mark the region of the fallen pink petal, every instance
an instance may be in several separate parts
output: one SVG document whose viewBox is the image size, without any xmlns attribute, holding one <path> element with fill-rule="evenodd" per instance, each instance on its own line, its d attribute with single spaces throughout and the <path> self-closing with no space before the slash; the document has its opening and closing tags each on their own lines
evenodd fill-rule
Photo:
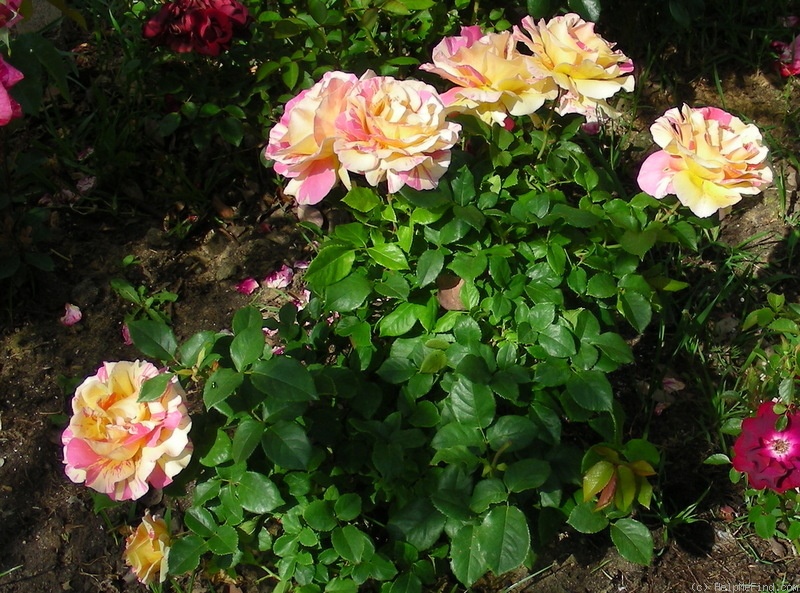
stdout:
<svg viewBox="0 0 800 593">
<path fill-rule="evenodd" d="M 268 288 L 280 289 L 288 287 L 291 283 L 294 275 L 292 268 L 284 264 L 277 270 L 266 276 L 263 281 L 264 286 Z"/>
<path fill-rule="evenodd" d="M 59 320 L 62 324 L 68 327 L 74 325 L 79 322 L 82 318 L 82 313 L 79 307 L 70 303 L 65 303 L 65 313 Z"/>
<path fill-rule="evenodd" d="M 252 277 L 248 277 L 241 281 L 236 285 L 236 291 L 242 294 L 251 295 L 259 286 L 258 282 Z"/>
<path fill-rule="evenodd" d="M 121 328 L 121 333 L 122 339 L 124 344 L 128 346 L 133 345 L 133 342 L 131 337 L 129 328 L 127 324 L 123 324 Z"/>
</svg>

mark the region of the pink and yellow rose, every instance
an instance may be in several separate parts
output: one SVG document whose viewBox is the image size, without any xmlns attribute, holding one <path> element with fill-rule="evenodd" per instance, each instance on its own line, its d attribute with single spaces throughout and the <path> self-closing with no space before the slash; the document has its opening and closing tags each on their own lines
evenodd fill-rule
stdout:
<svg viewBox="0 0 800 593">
<path fill-rule="evenodd" d="M 531 57 L 517 50 L 517 41 L 510 32 L 484 34 L 478 26 L 461 28 L 461 36 L 446 37 L 433 49 L 432 63 L 423 64 L 420 69 L 437 74 L 458 86 L 442 94 L 443 103 L 454 110 L 473 114 L 487 123 L 504 124 L 508 114 L 517 116 L 532 114 L 542 106 L 546 100 L 556 98 L 557 88 L 553 80 L 546 73 L 538 71 Z"/>
<path fill-rule="evenodd" d="M 619 91 L 632 91 L 634 87 L 633 64 L 630 59 L 594 31 L 594 23 L 584 21 L 577 14 L 571 13 L 547 21 L 541 20 L 537 23 L 529 16 L 522 20 L 521 26 L 514 29 L 515 38 L 526 45 L 530 51 L 536 68 L 552 78 L 561 90 L 556 110 L 559 114 L 578 113 L 587 117 L 587 121 L 597 121 L 598 111 L 613 117 L 618 114 L 606 101 Z"/>
<path fill-rule="evenodd" d="M 169 530 L 165 520 L 157 516 L 151 516 L 147 509 L 141 523 L 126 539 L 125 549 L 123 555 L 125 561 L 133 573 L 142 584 L 148 585 L 155 582 L 165 582 L 167 574 L 167 564 L 171 541 Z"/>
<path fill-rule="evenodd" d="M 349 94 L 343 112 L 336 118 L 336 135 L 333 147 L 343 167 L 352 172 L 363 174 L 370 185 L 376 186 L 385 179 L 390 192 L 396 192 L 405 185 L 418 190 L 433 189 L 450 164 L 450 150 L 459 138 L 460 125 L 446 120 L 446 109 L 436 90 L 429 85 L 415 80 L 398 80 L 391 77 L 376 76 L 369 70 L 358 82 Z"/>
<path fill-rule="evenodd" d="M 659 199 L 674 193 L 681 203 L 689 208 L 699 217 L 708 217 L 720 209 L 738 203 L 744 195 L 758 194 L 764 186 L 772 182 L 773 174 L 766 162 L 769 150 L 762 144 L 762 134 L 755 125 L 743 123 L 740 119 L 718 108 L 708 107 L 694 109 L 684 104 L 683 108 L 671 108 L 650 127 L 653 139 L 662 149 L 649 156 L 643 163 L 638 176 L 638 183 L 641 189 Z"/>
<path fill-rule="evenodd" d="M 62 437 L 66 474 L 73 482 L 83 483 L 115 500 L 135 500 L 146 494 L 150 485 L 163 489 L 189 462 L 193 448 L 188 437 L 191 421 L 183 400 L 184 392 L 177 380 L 171 381 L 158 399 L 147 402 L 137 402 L 143 382 L 160 374 L 152 363 L 138 361 L 105 362 L 95 375 L 90 376 L 77 388 L 72 401 L 73 416 Z"/>
<path fill-rule="evenodd" d="M 321 80 L 289 101 L 280 120 L 270 131 L 268 144 L 264 151 L 265 158 L 275 161 L 274 170 L 290 180 L 284 190 L 287 195 L 294 196 L 300 204 L 316 204 L 325 197 L 340 179 L 349 183 L 349 179 L 334 150 L 334 141 L 337 136 L 335 125 L 336 118 L 342 113 L 348 95 L 359 79 L 353 74 L 335 71 L 326 73 Z"/>
</svg>

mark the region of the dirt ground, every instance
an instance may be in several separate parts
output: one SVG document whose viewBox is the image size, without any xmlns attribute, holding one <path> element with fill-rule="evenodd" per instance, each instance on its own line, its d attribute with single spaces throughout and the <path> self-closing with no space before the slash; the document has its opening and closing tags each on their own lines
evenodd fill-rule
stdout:
<svg viewBox="0 0 800 593">
<path fill-rule="evenodd" d="M 162 220 L 142 217 L 133 222 L 64 210 L 57 211 L 51 221 L 56 272 L 39 276 L 35 284 L 21 292 L 0 317 L 0 575 L 0 593 L 143 591 L 142 587 L 130 579 L 120 557 L 124 542 L 119 528 L 141 515 L 143 503 L 129 517 L 124 507 L 94 514 L 91 492 L 70 482 L 63 473 L 60 438 L 75 382 L 94 372 L 103 360 L 137 358 L 135 347 L 124 345 L 120 332 L 127 305 L 109 288 L 110 279 L 124 276 L 135 285 L 145 284 L 152 293 L 167 289 L 180 295 L 170 311 L 179 341 L 201 329 L 224 329 L 235 310 L 255 299 L 270 299 L 277 295 L 262 290 L 252 298 L 235 292 L 235 283 L 247 276 L 263 277 L 278 266 L 311 256 L 294 226 L 291 206 L 257 195 L 229 203 L 238 213 L 223 229 L 212 228 L 183 240 L 165 236 Z M 622 561 L 605 535 L 589 537 L 567 531 L 533 569 L 479 584 L 480 590 L 568 593 L 800 590 L 800 562 L 782 543 L 762 541 L 731 520 L 743 513 L 742 495 L 711 467 L 699 465 L 704 445 L 682 441 L 682 424 L 693 409 L 689 394 L 665 412 L 654 430 L 670 458 L 693 462 L 673 465 L 678 492 L 672 500 L 701 501 L 692 523 L 654 534 L 660 546 L 653 566 L 644 568 Z M 763 237 L 755 246 L 767 267 L 792 230 L 783 216 L 784 203 L 776 190 L 744 200 L 723 222 L 723 238 L 734 245 L 758 233 Z M 723 81 L 728 110 L 742 113 L 778 135 L 787 107 L 778 81 L 762 72 Z M 644 94 L 639 124 L 643 130 L 665 108 L 686 100 L 696 105 L 720 103 L 713 84 L 696 80 L 688 97 L 654 87 Z M 246 579 L 236 585 L 197 583 L 193 591 L 270 591 L 271 583 Z M 66 301 L 81 306 L 84 320 L 69 328 L 59 323 Z M 794 215 L 796 175 L 790 171 L 786 208 Z M 132 254 L 140 263 L 123 270 L 121 261 Z M 260 228 L 267 216 L 275 229 L 265 234 Z M 719 489 L 701 496 L 714 477 Z M 744 588 L 748 585 L 773 585 L 772 589 Z"/>
</svg>

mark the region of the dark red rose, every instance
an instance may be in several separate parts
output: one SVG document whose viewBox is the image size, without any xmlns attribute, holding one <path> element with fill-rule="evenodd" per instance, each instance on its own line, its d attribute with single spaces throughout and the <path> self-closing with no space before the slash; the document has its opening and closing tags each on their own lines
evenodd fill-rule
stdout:
<svg viewBox="0 0 800 593">
<path fill-rule="evenodd" d="M 742 431 L 734 445 L 733 467 L 737 470 L 746 473 L 752 487 L 758 489 L 768 488 L 780 493 L 800 486 L 800 412 L 791 412 L 787 414 L 788 424 L 784 430 L 778 432 L 775 427 L 779 416 L 773 412 L 774 402 L 765 402 L 760 405 L 755 416 L 744 420 L 742 424 Z"/>
<path fill-rule="evenodd" d="M 174 51 L 183 53 L 193 51 L 204 55 L 215 56 L 230 48 L 233 38 L 244 35 L 251 20 L 250 16 L 246 8 L 236 0 L 175 0 L 164 5 L 157 15 L 152 18 L 144 25 L 143 32 L 144 37 L 153 40 L 155 43 L 165 45 Z"/>
</svg>

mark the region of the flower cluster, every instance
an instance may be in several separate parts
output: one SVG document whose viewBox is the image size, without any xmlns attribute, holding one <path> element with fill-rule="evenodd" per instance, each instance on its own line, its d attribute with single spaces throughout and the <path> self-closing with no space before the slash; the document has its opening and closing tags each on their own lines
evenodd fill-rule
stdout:
<svg viewBox="0 0 800 593">
<path fill-rule="evenodd" d="M 166 3 L 156 15 L 146 22 L 143 28 L 144 37 L 180 53 L 193 52 L 210 56 L 218 56 L 221 52 L 230 49 L 234 36 L 241 36 L 246 33 L 252 19 L 247 9 L 236 0 L 174 0 Z"/>
<path fill-rule="evenodd" d="M 157 516 L 152 516 L 147 509 L 141 523 L 127 538 L 123 556 L 126 563 L 137 578 L 142 584 L 148 585 L 156 582 L 165 582 L 167 574 L 167 564 L 171 540 L 169 530 L 165 520 Z"/>
<path fill-rule="evenodd" d="M 432 63 L 422 65 L 421 70 L 436 73 L 457 86 L 439 95 L 432 86 L 413 80 L 402 81 L 368 72 L 358 80 L 352 73 L 328 72 L 320 81 L 288 102 L 281 120 L 271 129 L 264 157 L 274 162 L 274 171 L 290 180 L 284 191 L 302 204 L 314 204 L 323 199 L 340 180 L 350 189 L 350 173 L 361 173 L 373 187 L 386 180 L 389 192 L 395 192 L 406 185 L 418 190 L 433 189 L 450 164 L 450 149 L 457 141 L 461 126 L 445 119 L 454 112 L 474 115 L 486 122 L 509 126 L 508 116 L 531 115 L 548 100 L 557 100 L 555 109 L 559 114 L 578 113 L 595 123 L 601 114 L 616 115 L 606 100 L 620 90 L 633 90 L 632 61 L 595 33 L 593 25 L 572 14 L 535 24 L 529 16 L 510 32 L 484 34 L 478 26 L 463 27 L 460 35 L 443 39 L 433 50 Z"/>
<path fill-rule="evenodd" d="M 351 187 L 350 172 L 362 174 L 373 187 L 385 180 L 390 192 L 396 192 L 405 185 L 420 190 L 433 189 L 449 165 L 451 148 L 458 140 L 460 125 L 446 121 L 446 109 L 437 91 L 429 85 L 413 80 L 402 81 L 386 76 L 377 76 L 370 70 L 359 79 L 352 74 L 336 71 L 326 73 L 320 81 L 288 102 L 281 120 L 271 129 L 264 156 L 275 162 L 274 171 L 290 179 L 284 191 L 302 204 L 315 204 L 322 200 L 340 179 L 347 188 Z"/>
<path fill-rule="evenodd" d="M 758 194 L 763 186 L 772 182 L 772 172 L 766 163 L 768 150 L 762 143 L 761 133 L 754 124 L 745 124 L 738 118 L 715 107 L 694 108 L 684 107 L 670 109 L 651 126 L 652 138 L 662 149 L 649 156 L 643 163 L 638 176 L 638 183 L 641 189 L 659 199 L 674 193 L 683 205 L 688 206 L 698 217 L 708 217 L 720 209 L 738 203 L 744 195 Z"/>
<path fill-rule="evenodd" d="M 446 38 L 433 50 L 433 63 L 421 65 L 421 69 L 438 74 L 458 86 L 442 94 L 446 104 L 458 111 L 470 113 L 489 123 L 505 124 L 507 115 L 525 115 L 534 113 L 548 100 L 556 100 L 555 111 L 562 115 L 577 113 L 585 116 L 587 122 L 597 122 L 601 114 L 612 116 L 618 115 L 606 101 L 620 90 L 630 91 L 634 89 L 633 66 L 631 60 L 594 32 L 594 26 L 573 13 L 536 23 L 528 16 L 511 32 L 483 34 L 478 26 L 462 28 L 460 36 Z"/>
<path fill-rule="evenodd" d="M 759 407 L 755 416 L 744 420 L 742 424 L 742 430 L 733 447 L 734 455 L 732 462 L 734 469 L 747 474 L 750 485 L 757 489 L 768 488 L 780 493 L 800 486 L 800 414 L 796 411 L 788 412 L 786 416 L 788 422 L 783 430 L 775 429 L 780 416 L 774 412 L 774 402 L 764 402 Z"/>
<path fill-rule="evenodd" d="M 173 379 L 159 398 L 148 402 L 138 402 L 142 384 L 147 380 L 159 375 L 159 371 L 152 363 L 137 361 L 105 362 L 95 375 L 89 377 L 77 388 L 72 401 L 73 416 L 62 437 L 66 474 L 73 482 L 81 483 L 106 494 L 114 500 L 135 500 L 147 493 L 150 484 L 160 489 L 171 483 L 174 476 L 188 464 L 193 449 L 188 437 L 191 421 L 182 398 L 184 393 L 179 383 Z"/>
</svg>

